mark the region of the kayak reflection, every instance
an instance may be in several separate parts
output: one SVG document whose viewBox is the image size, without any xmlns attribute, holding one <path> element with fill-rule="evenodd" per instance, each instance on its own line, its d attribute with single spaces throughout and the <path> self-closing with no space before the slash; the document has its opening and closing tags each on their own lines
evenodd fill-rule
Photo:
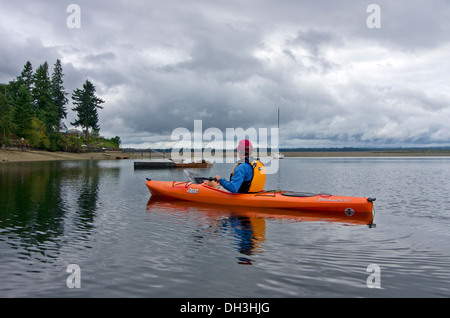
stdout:
<svg viewBox="0 0 450 318">
<path fill-rule="evenodd" d="M 282 219 L 289 220 L 293 222 L 332 222 L 350 225 L 367 225 L 371 226 L 373 223 L 373 215 L 370 213 L 356 213 L 349 215 L 344 212 L 315 212 L 283 209 L 228 206 L 212 205 L 203 203 L 184 201 L 153 196 L 151 196 L 147 204 L 147 212 L 155 211 L 177 215 L 189 213 L 198 213 L 210 220 L 212 224 L 220 223 L 221 229 L 234 231 L 236 241 L 236 249 L 242 256 L 238 258 L 238 264 L 252 264 L 252 260 L 247 257 L 263 251 L 263 245 L 266 239 L 266 219 Z"/>
<path fill-rule="evenodd" d="M 307 211 L 286 209 L 270 208 L 249 207 L 218 205 L 165 198 L 161 197 L 151 196 L 148 202 L 147 211 L 154 207 L 160 207 L 166 210 L 170 208 L 177 212 L 189 212 L 196 211 L 205 212 L 212 217 L 228 215 L 265 218 L 288 219 L 295 221 L 306 222 L 331 222 L 347 224 L 362 225 L 373 225 L 373 213 L 347 213 L 344 211 Z"/>
</svg>

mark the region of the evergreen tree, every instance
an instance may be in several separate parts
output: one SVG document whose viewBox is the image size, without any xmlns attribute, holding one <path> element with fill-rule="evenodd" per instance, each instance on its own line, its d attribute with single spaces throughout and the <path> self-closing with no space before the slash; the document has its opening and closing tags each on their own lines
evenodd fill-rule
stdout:
<svg viewBox="0 0 450 318">
<path fill-rule="evenodd" d="M 72 95 L 73 104 L 77 106 L 71 109 L 77 112 L 78 117 L 76 121 L 70 124 L 77 126 L 81 126 L 85 131 L 85 137 L 89 139 L 89 127 L 95 130 L 99 130 L 98 121 L 98 113 L 97 108 L 104 109 L 100 105 L 105 102 L 94 94 L 96 91 L 94 85 L 87 79 L 84 85 L 83 84 L 83 89 L 75 89 Z"/>
<path fill-rule="evenodd" d="M 50 80 L 48 73 L 48 63 L 44 61 L 44 64 L 40 65 L 33 76 L 34 86 L 32 90 L 32 93 L 34 101 L 34 105 L 39 116 L 41 116 L 48 107 L 51 102 L 50 89 L 51 85 Z"/>
<path fill-rule="evenodd" d="M 13 133 L 20 137 L 27 137 L 27 133 L 29 132 L 31 125 L 31 121 L 35 113 L 33 107 L 32 89 L 34 80 L 33 75 L 33 69 L 31 63 L 27 61 L 20 75 L 16 77 L 16 80 L 10 81 L 8 87 L 7 99 L 9 104 L 12 108 L 11 118 L 12 122 L 12 129 Z"/>
<path fill-rule="evenodd" d="M 58 116 L 59 120 L 64 119 L 62 118 L 67 118 L 67 111 L 65 105 L 69 102 L 65 95 L 69 95 L 64 90 L 62 77 L 64 76 L 62 69 L 61 62 L 58 58 L 54 66 L 54 71 L 52 75 L 51 82 L 51 94 L 52 100 L 58 111 Z"/>
<path fill-rule="evenodd" d="M 26 86 L 19 86 L 17 95 L 14 99 L 13 104 L 13 116 L 14 130 L 17 136 L 27 138 L 31 127 L 31 122 L 33 118 L 33 109 L 32 98 L 31 93 L 27 90 Z"/>
<path fill-rule="evenodd" d="M 32 64 L 28 61 L 27 61 L 20 76 L 17 77 L 16 82 L 21 86 L 25 86 L 25 87 L 30 93 L 32 92 L 33 82 L 34 82 L 33 75 L 33 71 Z"/>
<path fill-rule="evenodd" d="M 40 65 L 37 69 L 33 77 L 34 79 L 34 86 L 32 90 L 32 93 L 34 101 L 34 105 L 38 118 L 45 124 L 48 135 L 59 130 L 59 115 L 58 110 L 52 99 L 51 90 L 51 82 L 49 77 L 48 68 L 48 63 L 44 61 L 44 64 Z"/>
<path fill-rule="evenodd" d="M 12 129 L 11 112 L 11 108 L 8 103 L 6 95 L 7 95 L 6 85 L 2 86 L 4 85 L 0 86 L 0 119 L 0 145 L 5 145 L 3 144 L 7 143 L 8 137 Z"/>
</svg>

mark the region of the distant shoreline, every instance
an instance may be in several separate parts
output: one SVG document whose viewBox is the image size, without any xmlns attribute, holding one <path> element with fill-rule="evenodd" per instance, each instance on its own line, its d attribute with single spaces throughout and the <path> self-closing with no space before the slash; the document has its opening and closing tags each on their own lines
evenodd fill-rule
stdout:
<svg viewBox="0 0 450 318">
<path fill-rule="evenodd" d="M 380 151 L 319 151 L 297 152 L 285 152 L 283 153 L 285 157 L 395 157 L 399 156 L 404 157 L 431 156 L 450 156 L 450 151 L 444 151 L 422 150 L 424 151 L 416 150 L 412 151 L 406 150 L 405 151 L 399 150 L 384 150 Z"/>
<path fill-rule="evenodd" d="M 149 153 L 118 151 L 92 152 L 77 153 L 65 152 L 53 152 L 37 150 L 3 149 L 0 149 L 0 163 L 9 162 L 51 161 L 64 160 L 105 160 L 128 159 L 142 159 L 157 158 L 164 159 L 164 153 L 152 153 L 151 158 Z M 369 150 L 367 151 L 302 151 L 294 152 L 287 151 L 283 153 L 286 158 L 295 157 L 427 157 L 436 156 L 443 157 L 450 156 L 450 151 L 442 150 L 387 150 L 377 151 Z M 165 155 L 169 156 L 170 152 Z"/>
</svg>

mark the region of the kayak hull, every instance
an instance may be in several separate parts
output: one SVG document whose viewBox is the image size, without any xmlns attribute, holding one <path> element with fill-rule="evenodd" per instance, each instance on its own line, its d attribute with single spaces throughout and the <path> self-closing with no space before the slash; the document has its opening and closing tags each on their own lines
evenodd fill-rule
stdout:
<svg viewBox="0 0 450 318">
<path fill-rule="evenodd" d="M 218 205 L 239 206 L 249 206 L 257 208 L 271 208 L 310 211 L 329 211 L 344 212 L 349 215 L 356 213 L 372 213 L 374 199 L 361 197 L 339 196 L 324 194 L 298 194 L 294 192 L 286 191 L 264 191 L 256 193 L 232 193 L 207 186 L 206 183 L 200 184 L 196 184 L 189 182 L 163 181 L 147 180 L 146 184 L 152 196 Z"/>
</svg>

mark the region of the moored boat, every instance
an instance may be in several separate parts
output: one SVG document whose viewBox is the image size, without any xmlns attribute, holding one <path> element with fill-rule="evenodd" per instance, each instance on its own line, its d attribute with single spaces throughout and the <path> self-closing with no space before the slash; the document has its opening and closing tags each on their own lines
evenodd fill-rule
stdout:
<svg viewBox="0 0 450 318">
<path fill-rule="evenodd" d="M 191 162 L 187 163 L 181 162 L 182 163 L 175 162 L 175 167 L 178 168 L 208 168 L 212 167 L 212 163 L 211 163 L 207 161 L 203 160 L 200 162 Z"/>
</svg>

